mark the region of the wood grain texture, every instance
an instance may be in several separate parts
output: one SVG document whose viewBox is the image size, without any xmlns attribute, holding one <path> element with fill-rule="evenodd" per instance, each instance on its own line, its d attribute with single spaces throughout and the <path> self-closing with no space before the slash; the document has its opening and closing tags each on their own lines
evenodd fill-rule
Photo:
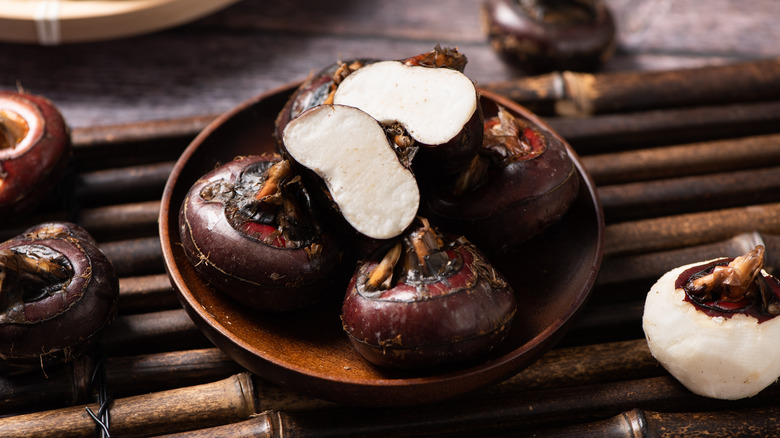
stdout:
<svg viewBox="0 0 780 438">
<path fill-rule="evenodd" d="M 32 92 L 49 96 L 63 111 L 71 126 L 78 127 L 221 113 L 256 94 L 305 77 L 308 72 L 323 67 L 336 60 L 360 56 L 396 58 L 429 50 L 437 43 L 459 47 L 470 59 L 466 72 L 480 84 L 512 78 L 518 74 L 501 62 L 487 44 L 479 20 L 479 2 L 468 0 L 444 1 L 344 1 L 324 3 L 311 0 L 293 0 L 282 3 L 245 0 L 213 15 L 186 25 L 148 35 L 103 42 L 47 47 L 22 44 L 0 44 L 0 87 L 10 89 L 20 86 Z M 748 9 L 738 0 L 718 0 L 714 2 L 655 0 L 612 0 L 608 2 L 617 18 L 619 48 L 616 57 L 603 67 L 608 70 L 640 70 L 688 67 L 779 55 L 777 26 L 772 26 L 780 5 L 770 0 L 753 1 Z"/>
</svg>

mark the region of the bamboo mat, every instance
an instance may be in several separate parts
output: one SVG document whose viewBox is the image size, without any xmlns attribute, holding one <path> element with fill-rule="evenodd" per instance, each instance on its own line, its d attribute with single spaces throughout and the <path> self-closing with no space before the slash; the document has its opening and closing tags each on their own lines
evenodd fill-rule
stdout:
<svg viewBox="0 0 780 438">
<path fill-rule="evenodd" d="M 777 103 L 741 103 L 741 113 L 755 116 L 721 124 L 717 130 L 701 132 L 700 108 L 599 115 L 572 119 L 550 116 L 546 120 L 577 149 L 595 181 L 606 212 L 605 257 L 592 297 L 563 340 L 533 365 L 504 382 L 459 399 L 411 408 L 386 409 L 346 407 L 283 390 L 247 373 L 207 341 L 181 309 L 165 275 L 157 233 L 159 199 L 171 167 L 188 143 L 214 116 L 134 124 L 73 129 L 74 166 L 68 179 L 77 206 L 65 207 L 55 195 L 32 217 L 0 229 L 0 236 L 7 239 L 33 223 L 51 219 L 72 219 L 88 228 L 114 263 L 120 276 L 120 313 L 101 341 L 105 390 L 110 396 L 111 434 L 117 436 L 152 436 L 177 433 L 189 436 L 414 436 L 670 436 L 681 430 L 724 437 L 737 432 L 776 432 L 780 412 L 778 383 L 749 400 L 726 402 L 694 396 L 668 375 L 649 354 L 641 331 L 642 304 L 650 285 L 665 271 L 681 264 L 737 253 L 760 237 L 768 247 L 768 269 L 778 269 L 780 249 L 780 159 L 776 123 L 766 111 L 748 111 Z M 69 366 L 0 378 L 0 436 L 94 436 L 101 429 L 86 412 L 86 406 L 97 412 L 97 389 L 90 377 L 96 358 L 88 357 Z M 706 108 L 711 112 L 735 113 L 732 104 Z M 644 136 L 629 128 L 650 120 L 657 124 L 644 126 Z M 736 160 L 728 151 L 747 151 Z"/>
</svg>

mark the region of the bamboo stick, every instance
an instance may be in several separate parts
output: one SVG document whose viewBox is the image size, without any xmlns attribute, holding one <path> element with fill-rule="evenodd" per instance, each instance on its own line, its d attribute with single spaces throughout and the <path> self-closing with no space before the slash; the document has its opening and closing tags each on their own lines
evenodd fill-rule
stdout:
<svg viewBox="0 0 780 438">
<path fill-rule="evenodd" d="M 759 244 L 763 244 L 766 248 L 766 256 L 765 269 L 772 272 L 780 269 L 780 237 L 772 235 L 753 232 L 746 232 L 722 241 L 663 251 L 650 252 L 641 254 L 608 256 L 604 258 L 595 286 L 601 286 L 625 283 L 648 279 L 655 280 L 665 273 L 672 269 L 686 264 L 709 260 L 721 257 L 736 257 L 744 254 Z"/>
<path fill-rule="evenodd" d="M 780 233 L 780 203 L 773 203 L 735 208 L 648 219 L 612 224 L 605 227 L 604 240 L 604 255 L 609 256 L 625 253 L 638 253 L 664 250 L 724 240 L 741 233 L 755 231 L 772 234 Z"/>
<path fill-rule="evenodd" d="M 201 116 L 113 125 L 74 128 L 71 133 L 74 152 L 74 160 L 78 163 L 81 170 L 90 170 L 176 160 L 183 150 L 198 133 L 216 118 L 215 114 Z"/>
<path fill-rule="evenodd" d="M 534 108 L 550 107 L 551 100 L 555 113 L 567 116 L 585 116 L 600 113 L 637 111 L 642 109 L 708 105 L 723 103 L 758 101 L 780 98 L 780 59 L 765 59 L 721 65 L 661 71 L 585 73 L 573 72 L 556 72 L 534 77 L 517 79 L 486 85 L 488 89 L 508 96 L 519 103 Z"/>
<path fill-rule="evenodd" d="M 780 386 L 774 384 L 752 399 L 741 401 L 722 401 L 695 396 L 670 377 L 665 376 L 595 385 L 504 393 L 485 391 L 454 401 L 410 408 L 367 408 L 340 406 L 301 411 L 262 410 L 251 401 L 260 396 L 249 375 L 241 374 L 220 382 L 115 400 L 111 411 L 112 433 L 123 436 L 138 436 L 199 429 L 251 419 L 271 427 L 261 436 L 280 437 L 328 437 L 399 436 L 422 437 L 498 433 L 577 422 L 594 421 L 634 409 L 653 410 L 687 410 L 695 406 L 698 410 L 733 409 L 745 408 L 770 401 L 780 393 Z M 16 435 L 27 432 L 32 436 L 86 436 L 92 432 L 82 406 L 0 419 L 0 436 Z M 215 429 L 207 429 L 198 435 L 192 433 L 184 436 L 215 436 Z"/>
<path fill-rule="evenodd" d="M 106 376 L 106 391 L 114 397 L 120 397 L 200 384 L 226 378 L 241 371 L 240 367 L 217 348 L 211 348 L 128 356 L 106 357 L 103 363 Z M 47 408 L 84 404 L 96 397 L 95 388 L 91 383 L 95 365 L 91 356 L 85 355 L 66 365 L 45 369 L 45 374 L 39 370 L 17 375 L 0 377 L 0 413 L 9 414 L 26 411 L 38 411 Z"/>
<path fill-rule="evenodd" d="M 780 167 L 768 167 L 749 170 L 655 180 L 604 186 L 597 187 L 607 223 L 684 213 L 774 202 L 780 201 Z"/>
<path fill-rule="evenodd" d="M 74 181 L 76 200 L 82 205 L 105 203 L 109 200 L 111 204 L 134 202 L 142 200 L 160 199 L 164 187 L 175 163 L 170 161 L 133 166 L 95 170 L 79 173 Z"/>
<path fill-rule="evenodd" d="M 190 387 L 179 388 L 155 393 L 124 398 L 113 401 L 110 406 L 111 423 L 110 428 L 111 434 L 124 437 L 145 436 L 160 434 L 196 427 L 205 427 L 244 420 L 256 412 L 252 383 L 248 374 L 241 373 L 217 382 Z M 79 406 L 4 418 L 0 419 L 0 437 L 57 437 L 94 436 L 96 425 L 86 411 L 86 406 L 96 413 L 99 408 L 97 404 Z"/>
<path fill-rule="evenodd" d="M 183 309 L 176 309 L 141 314 L 123 315 L 118 316 L 107 328 L 101 339 L 100 343 L 102 352 L 108 356 L 138 354 L 168 351 L 176 351 L 194 348 L 205 348 L 213 346 L 199 330 Z"/>
<path fill-rule="evenodd" d="M 665 438 L 685 436 L 687 438 L 705 437 L 710 438 L 728 438 L 739 436 L 769 437 L 775 435 L 780 428 L 780 407 L 772 406 L 771 407 L 711 412 L 660 412 L 635 409 L 620 414 L 614 417 L 594 423 L 579 424 L 561 428 L 538 430 L 528 434 L 520 430 L 516 436 L 544 436 L 550 438 L 578 437 L 585 438 Z"/>
<path fill-rule="evenodd" d="M 152 311 L 173 309 L 179 307 L 179 301 L 174 291 L 166 274 L 154 274 L 119 278 L 120 291 L 119 310 L 121 314 L 148 312 Z"/>
<path fill-rule="evenodd" d="M 626 151 L 584 156 L 581 161 L 597 185 L 613 184 L 721 172 L 735 171 L 741 169 L 776 166 L 780 163 L 780 135 L 764 135 L 739 138 Z"/>
<path fill-rule="evenodd" d="M 162 252 L 159 239 L 158 237 L 146 237 L 143 238 L 124 240 L 113 242 L 106 242 L 100 244 L 101 249 L 112 262 L 116 272 L 119 277 L 164 272 L 164 264 L 162 258 Z"/>
</svg>

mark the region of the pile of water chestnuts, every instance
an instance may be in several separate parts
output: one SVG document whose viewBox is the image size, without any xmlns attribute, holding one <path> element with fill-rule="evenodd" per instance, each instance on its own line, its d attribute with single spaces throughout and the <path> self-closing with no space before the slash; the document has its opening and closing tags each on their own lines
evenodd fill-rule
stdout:
<svg viewBox="0 0 780 438">
<path fill-rule="evenodd" d="M 179 229 L 184 251 L 199 275 L 216 290 L 259 312 L 291 312 L 325 300 L 342 299 L 341 323 L 354 348 L 371 363 L 384 367 L 418 368 L 469 360 L 487 354 L 506 338 L 519 307 L 513 289 L 488 259 L 510 252 L 563 217 L 578 194 L 580 178 L 563 142 L 546 128 L 502 107 L 495 116 L 485 118 L 479 90 L 463 72 L 467 58 L 456 50 L 437 46 L 433 51 L 401 60 L 357 59 L 337 62 L 308 78 L 291 95 L 275 120 L 276 153 L 237 157 L 204 175 L 191 187 L 180 208 Z"/>
</svg>

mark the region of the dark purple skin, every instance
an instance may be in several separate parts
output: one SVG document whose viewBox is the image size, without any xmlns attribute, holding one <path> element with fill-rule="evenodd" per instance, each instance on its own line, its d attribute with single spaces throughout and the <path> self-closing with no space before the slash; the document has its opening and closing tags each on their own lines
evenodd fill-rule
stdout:
<svg viewBox="0 0 780 438">
<path fill-rule="evenodd" d="M 482 110 L 477 96 L 478 105 L 473 117 L 468 121 L 459 134 L 446 143 L 435 145 L 428 145 L 415 142 L 412 146 L 419 151 L 415 166 L 425 173 L 448 174 L 458 172 L 466 167 L 481 145 L 484 120 Z M 277 117 L 275 124 L 275 135 L 280 152 L 285 156 L 282 133 L 287 124 L 307 109 L 328 102 L 330 95 L 337 87 L 334 76 L 341 66 L 352 64 L 356 67 L 377 61 L 373 59 L 357 59 L 351 61 L 335 63 L 307 79 L 293 94 Z M 467 62 L 466 57 L 455 50 L 437 46 L 433 51 L 398 61 L 408 65 L 432 68 L 450 68 L 462 72 Z M 396 150 L 402 159 L 411 152 Z M 388 137 L 392 139 L 396 136 L 388 131 Z M 411 140 L 407 135 L 405 140 Z M 416 153 L 411 151 L 412 156 Z"/>
<path fill-rule="evenodd" d="M 564 144 L 557 135 L 518 116 L 520 122 L 526 124 L 528 137 L 532 139 L 538 154 L 513 158 L 501 156 L 487 146 L 483 147 L 483 155 L 489 162 L 486 179 L 470 191 L 458 195 L 452 191 L 452 181 L 429 181 L 423 186 L 426 192 L 421 203 L 421 211 L 442 227 L 464 235 L 489 254 L 510 252 L 523 242 L 536 235 L 562 218 L 576 198 L 579 188 L 579 176 Z M 487 126 L 496 119 L 488 119 Z"/>
<path fill-rule="evenodd" d="M 494 50 L 507 61 L 528 73 L 535 74 L 556 70 L 591 71 L 596 69 L 613 54 L 615 46 L 615 24 L 611 12 L 602 0 L 538 0 L 526 3 L 534 6 L 526 8 L 517 0 L 488 0 L 483 3 L 482 12 L 483 27 L 486 29 L 490 43 Z"/>
<path fill-rule="evenodd" d="M 315 222 L 313 234 L 287 247 L 278 245 L 279 239 L 267 242 L 231 225 L 226 216 L 226 201 L 222 199 L 207 200 L 201 197 L 202 190 L 212 182 L 221 180 L 233 185 L 242 173 L 255 164 L 280 162 L 280 157 L 276 155 L 239 157 L 217 168 L 205 175 L 194 184 L 187 195 L 180 210 L 179 220 L 181 241 L 186 254 L 200 276 L 215 288 L 253 309 L 275 311 L 286 311 L 310 306 L 323 299 L 341 276 L 343 254 L 341 245 L 336 236 L 323 230 Z M 253 230 L 262 229 L 266 232 L 269 226 L 248 220 L 245 225 Z M 279 227 L 277 223 L 272 225 L 273 230 Z M 282 241 L 293 242 L 282 237 Z"/>
<path fill-rule="evenodd" d="M 55 186 L 60 180 L 70 158 L 71 146 L 69 131 L 61 114 L 52 102 L 42 97 L 19 92 L 0 91 L 0 113 L 7 112 L 19 115 L 26 123 L 29 129 L 22 128 L 22 132 L 27 132 L 21 139 L 10 133 L 20 128 L 16 126 L 5 126 L 16 123 L 0 115 L 0 172 L 0 223 L 8 222 L 7 218 L 12 218 L 16 215 L 27 213 L 35 207 Z M 22 149 L 19 145 L 25 137 L 31 142 L 31 146 Z M 36 125 L 29 119 L 36 119 L 40 122 Z"/>
<path fill-rule="evenodd" d="M 17 282 L 15 274 L 7 273 L 0 303 L 2 307 L 0 326 L 0 354 L 5 364 L 15 366 L 37 366 L 66 362 L 80 355 L 90 348 L 103 330 L 116 315 L 119 295 L 119 283 L 112 264 L 103 253 L 88 232 L 75 224 L 63 222 L 51 222 L 30 228 L 21 235 L 0 244 L 0 251 L 27 252 L 32 248 L 44 248 L 49 250 L 49 260 L 56 261 L 59 256 L 67 260 L 68 282 L 54 282 L 51 288 L 43 292 L 29 282 Z"/>
<path fill-rule="evenodd" d="M 430 278 L 422 282 L 414 282 L 407 277 L 399 279 L 391 289 L 370 291 L 366 286 L 366 280 L 380 260 L 374 259 L 360 263 L 349 284 L 342 310 L 343 327 L 355 349 L 368 361 L 378 366 L 405 369 L 424 368 L 444 364 L 461 362 L 483 356 L 500 344 L 508 333 L 517 308 L 514 292 L 500 274 L 492 270 L 482 254 L 471 243 L 460 241 L 446 251 L 459 264 L 454 272 L 438 278 Z"/>
</svg>

